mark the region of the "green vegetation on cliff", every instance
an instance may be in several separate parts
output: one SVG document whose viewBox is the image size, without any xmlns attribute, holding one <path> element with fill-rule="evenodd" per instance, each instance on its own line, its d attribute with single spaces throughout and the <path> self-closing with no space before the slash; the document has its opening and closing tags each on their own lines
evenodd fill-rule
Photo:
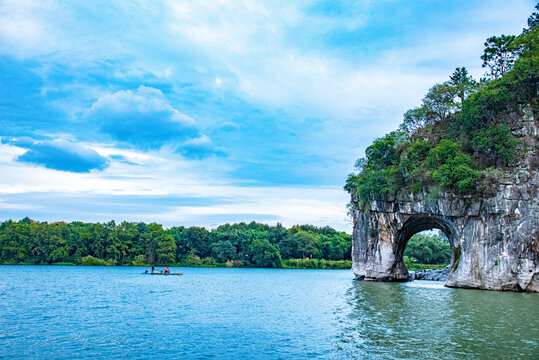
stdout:
<svg viewBox="0 0 539 360">
<path fill-rule="evenodd" d="M 448 81 L 433 86 L 422 101 L 422 105 L 406 112 L 400 128 L 376 140 L 365 151 L 366 157 L 358 160 L 355 165 L 357 172 L 349 175 L 344 188 L 351 194 L 353 208 L 363 208 L 371 199 L 382 198 L 401 190 L 414 193 L 425 191 L 434 194 L 444 190 L 466 195 L 475 192 L 490 193 L 503 175 L 528 149 L 519 150 L 519 142 L 511 132 L 511 125 L 526 111 L 532 113 L 536 119 L 539 72 L 539 16 L 536 11 L 528 20 L 528 27 L 518 36 L 494 36 L 486 40 L 482 66 L 489 69 L 488 77 L 475 82 L 464 67 L 457 68 Z"/>
<path fill-rule="evenodd" d="M 351 238 L 348 234 L 326 227 L 321 228 L 309 225 L 295 226 L 287 230 L 279 224 L 271 226 L 254 222 L 223 225 L 209 231 L 202 227 L 173 227 L 167 230 L 158 224 L 152 224 L 124 222 L 117 224 L 113 221 L 105 223 L 60 222 L 54 223 L 38 222 L 26 218 L 17 222 L 11 220 L 0 223 L 0 263 L 9 264 L 70 264 L 93 265 L 118 265 L 177 264 L 187 266 L 218 266 L 239 267 L 244 266 L 267 267 L 312 268 L 350 268 Z"/>
</svg>

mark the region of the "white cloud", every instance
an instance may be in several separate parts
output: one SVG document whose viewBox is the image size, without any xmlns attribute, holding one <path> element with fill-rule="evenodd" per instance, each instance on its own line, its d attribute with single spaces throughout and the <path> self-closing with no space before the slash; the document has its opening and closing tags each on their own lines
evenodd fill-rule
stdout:
<svg viewBox="0 0 539 360">
<path fill-rule="evenodd" d="M 100 97 L 83 115 L 86 120 L 97 125 L 100 130 L 108 134 L 114 139 L 130 143 L 134 146 L 144 148 L 159 148 L 168 143 L 179 143 L 183 140 L 200 136 L 199 135 L 195 120 L 174 108 L 170 105 L 161 91 L 150 87 L 140 86 L 136 91 L 123 90 Z"/>
<path fill-rule="evenodd" d="M 356 53 L 354 58 L 344 59 L 325 45 L 320 45 L 315 38 L 296 39 L 294 35 L 306 32 L 314 36 L 337 29 L 350 30 L 372 26 L 370 16 L 377 3 L 369 1 L 360 6 L 345 4 L 337 17 L 319 12 L 314 13 L 308 9 L 320 4 L 310 1 L 289 2 L 285 1 L 264 2 L 251 0 L 239 1 L 167 0 L 164 4 L 152 3 L 117 2 L 113 8 L 109 4 L 59 5 L 54 1 L 6 0 L 0 3 L 0 40 L 5 44 L 1 48 L 8 53 L 34 55 L 54 52 L 54 59 L 71 67 L 87 68 L 89 64 L 111 61 L 118 63 L 112 74 L 119 79 L 130 79 L 151 76 L 173 83 L 185 81 L 186 77 L 204 86 L 211 84 L 209 90 L 224 91 L 247 100 L 256 106 L 285 109 L 293 115 L 356 119 L 363 109 L 385 106 L 389 101 L 406 108 L 412 99 L 420 98 L 427 87 L 454 67 L 463 65 L 471 67 L 480 62 L 478 57 L 484 37 L 481 31 L 490 32 L 492 28 L 505 24 L 502 28 L 519 30 L 516 19 L 527 15 L 529 6 L 524 2 L 514 3 L 508 21 L 501 21 L 500 13 L 506 12 L 508 6 L 499 1 L 495 6 L 479 6 L 458 15 L 465 19 L 462 33 L 450 30 L 423 35 L 420 43 L 402 48 L 393 46 L 390 51 L 379 53 Z M 452 62 L 447 68 L 427 71 L 418 63 L 428 61 L 434 62 Z M 189 68 L 205 70 L 197 76 L 189 73 Z M 139 19 L 133 28 L 133 18 Z M 471 33 L 481 34 L 474 38 Z"/>
<path fill-rule="evenodd" d="M 110 160 L 111 165 L 99 173 L 72 173 L 31 166 L 13 161 L 21 152 L 17 147 L 5 144 L 0 145 L 1 154 L 0 163 L 0 194 L 12 194 L 11 199 L 18 194 L 39 193 L 41 197 L 54 197 L 60 194 L 84 198 L 103 195 L 111 199 L 117 196 L 164 196 L 192 198 L 226 198 L 226 204 L 219 203 L 200 206 L 162 206 L 159 212 L 150 212 L 143 206 L 134 213 L 125 213 L 115 207 L 83 210 L 77 207 L 60 209 L 41 204 L 40 209 L 41 213 L 62 214 L 64 220 L 88 219 L 94 221 L 103 221 L 108 219 L 127 220 L 155 221 L 169 225 L 202 225 L 210 227 L 224 223 L 238 221 L 236 214 L 246 217 L 245 221 L 254 220 L 274 223 L 278 221 L 287 226 L 306 223 L 315 224 L 319 226 L 330 225 L 342 230 L 351 231 L 346 212 L 347 194 L 338 187 L 247 187 L 228 185 L 228 181 L 223 175 L 226 171 L 218 161 L 208 160 L 204 163 L 195 165 L 188 161 L 171 161 L 172 154 L 152 152 L 141 153 L 100 144 L 84 143 L 80 146 L 91 147 L 103 155 L 121 154 L 134 163 L 127 163 Z M 16 203 L 0 202 L 0 210 L 17 209 Z M 30 204 L 21 202 L 19 209 L 31 209 Z M 47 217 L 36 220 L 52 220 Z"/>
<path fill-rule="evenodd" d="M 49 17 L 51 13 L 60 14 L 60 10 L 54 1 L 46 0 L 4 0 L 0 2 L 0 54 L 6 54 L 15 56 L 19 58 L 24 58 L 42 55 L 58 50 L 64 47 L 63 41 L 56 31 L 56 29 L 50 21 Z"/>
</svg>

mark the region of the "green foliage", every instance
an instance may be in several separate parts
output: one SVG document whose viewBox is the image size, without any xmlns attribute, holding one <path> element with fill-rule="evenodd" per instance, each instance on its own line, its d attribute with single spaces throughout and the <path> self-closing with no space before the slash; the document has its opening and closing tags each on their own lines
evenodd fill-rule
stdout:
<svg viewBox="0 0 539 360">
<path fill-rule="evenodd" d="M 430 150 L 425 160 L 425 167 L 430 171 L 432 178 L 441 188 L 454 189 L 461 193 L 466 193 L 471 192 L 474 188 L 477 180 L 479 176 L 478 172 L 474 170 L 475 164 L 471 157 L 461 151 L 458 145 L 450 140 L 443 139 L 438 146 Z"/>
<path fill-rule="evenodd" d="M 356 161 L 356 167 L 359 171 L 359 174 L 350 174 L 345 187 L 347 191 L 365 201 L 371 198 L 375 198 L 389 192 L 395 192 L 403 183 L 403 179 L 401 171 L 399 167 L 399 159 L 398 148 L 405 140 L 407 135 L 402 131 L 395 131 L 379 139 L 375 140 L 373 144 L 366 149 L 366 159 Z"/>
<path fill-rule="evenodd" d="M 205 257 L 200 260 L 200 265 L 206 267 L 214 267 L 217 265 L 216 262 L 213 257 Z"/>
<path fill-rule="evenodd" d="M 197 227 L 190 227 L 180 232 L 176 232 L 177 237 L 175 238 L 176 242 L 181 250 L 181 253 L 186 253 L 192 249 L 199 257 L 210 256 L 210 241 L 209 232 L 205 228 Z"/>
<path fill-rule="evenodd" d="M 476 90 L 477 83 L 468 73 L 467 69 L 464 67 L 457 67 L 454 73 L 450 77 L 450 81 L 449 83 L 453 88 L 456 95 L 460 100 L 460 105 L 457 105 L 461 108 L 462 104 L 467 97 Z"/>
<path fill-rule="evenodd" d="M 145 260 L 144 255 L 136 255 L 132 262 L 133 267 L 134 266 L 145 266 L 149 265 L 149 264 L 145 262 Z"/>
<path fill-rule="evenodd" d="M 399 157 L 397 151 L 398 137 L 400 134 L 393 132 L 381 138 L 376 139 L 373 144 L 366 149 L 365 153 L 366 153 L 367 160 L 366 169 L 381 169 L 398 164 Z"/>
<path fill-rule="evenodd" d="M 26 218 L 18 222 L 8 221 L 0 222 L 0 260 L 6 264 L 47 264 L 70 263 L 90 265 L 122 265 L 145 266 L 152 264 L 173 265 L 178 260 L 182 265 L 193 266 L 226 266 L 236 267 L 249 266 L 280 267 L 282 258 L 311 257 L 316 259 L 339 260 L 351 260 L 351 236 L 328 227 L 318 227 L 310 225 L 295 226 L 287 230 L 281 224 L 271 226 L 254 222 L 234 224 L 226 224 L 210 231 L 199 227 L 174 227 L 166 230 L 159 224 L 132 223 L 124 222 L 117 224 L 113 221 L 105 223 L 40 223 Z"/>
<path fill-rule="evenodd" d="M 492 80 L 483 79 L 478 83 L 468 73 L 465 67 L 457 67 L 447 82 L 433 86 L 425 96 L 420 106 L 406 112 L 398 132 L 392 132 L 376 140 L 366 149 L 365 158 L 356 161 L 356 171 L 348 175 L 344 188 L 351 196 L 350 209 L 368 209 L 370 200 L 387 198 L 400 191 L 416 193 L 423 192 L 433 194 L 445 190 L 460 193 L 472 193 L 479 190 L 484 194 L 492 194 L 502 176 L 493 169 L 508 172 L 519 157 L 519 141 L 511 132 L 513 122 L 521 116 L 524 108 L 536 113 L 539 73 L 539 12 L 535 12 L 528 20 L 528 26 L 519 36 L 505 35 L 490 37 L 485 43 L 485 51 L 482 57 L 484 67 L 489 67 Z"/>
<path fill-rule="evenodd" d="M 231 242 L 227 240 L 223 241 L 222 240 L 213 244 L 211 252 L 214 259 L 219 262 L 225 262 L 234 259 L 236 256 L 236 249 Z"/>
<path fill-rule="evenodd" d="M 433 113 L 437 120 L 442 121 L 446 120 L 450 113 L 451 113 L 456 109 L 457 105 L 454 101 L 454 99 L 457 94 L 457 89 L 449 83 L 445 83 L 441 84 L 437 84 L 431 88 L 423 100 L 423 103 L 426 108 L 429 111 Z"/>
<path fill-rule="evenodd" d="M 434 124 L 435 120 L 433 113 L 427 106 L 423 105 L 423 106 L 408 110 L 403 117 L 403 122 L 400 127 L 400 129 L 409 135 L 413 134 L 419 129 L 429 124 Z"/>
<path fill-rule="evenodd" d="M 307 231 L 299 230 L 293 237 L 297 245 L 298 253 L 300 253 L 302 258 L 316 258 L 320 257 L 320 239 L 312 233 Z"/>
<path fill-rule="evenodd" d="M 195 250 L 190 250 L 186 257 L 186 265 L 189 266 L 200 266 L 201 264 L 200 257 L 196 255 Z"/>
<path fill-rule="evenodd" d="M 320 259 L 288 259 L 283 261 L 283 267 L 293 269 L 350 269 L 352 266 L 352 260 L 342 260 L 336 261 Z"/>
<path fill-rule="evenodd" d="M 421 184 L 427 183 L 427 175 L 425 170 L 423 167 L 423 163 L 427 157 L 432 147 L 431 143 L 421 138 L 417 138 L 410 142 L 407 147 L 403 150 L 401 160 L 399 166 L 402 172 L 405 184 L 410 185 L 410 190 L 415 193 L 419 192 L 421 189 Z"/>
<path fill-rule="evenodd" d="M 278 268 L 282 267 L 282 260 L 279 252 L 276 247 L 271 244 L 268 240 L 255 239 L 252 243 L 249 250 L 252 264 L 258 267 L 267 268 Z"/>
<path fill-rule="evenodd" d="M 432 236 L 417 234 L 410 238 L 406 246 L 404 255 L 413 263 L 415 262 L 423 264 L 448 264 L 451 259 L 451 254 L 450 245 L 437 236 Z"/>
<path fill-rule="evenodd" d="M 16 223 L 9 221 L 1 225 L 0 230 L 1 230 L 0 237 L 0 244 L 1 250 L 0 254 L 1 258 L 4 263 L 15 263 L 22 262 L 27 256 L 27 245 L 30 241 L 28 227 L 29 225 L 24 222 Z M 25 219 L 21 220 L 25 222 Z"/>
<path fill-rule="evenodd" d="M 485 155 L 484 164 L 495 166 L 498 164 L 501 166 L 507 166 L 516 160 L 517 154 L 517 148 L 518 142 L 512 135 L 507 125 L 503 124 L 504 125 L 493 126 L 481 129 L 473 139 L 472 141 L 475 145 L 478 151 Z"/>
<path fill-rule="evenodd" d="M 81 261 L 81 265 L 88 266 L 106 266 L 108 265 L 106 261 L 102 259 L 96 258 L 90 255 L 86 255 L 88 256 L 83 257 Z"/>
<path fill-rule="evenodd" d="M 508 71 L 510 70 L 516 59 L 516 50 L 513 44 L 516 37 L 513 35 L 502 35 L 498 37 L 496 36 L 489 37 L 484 44 L 485 46 L 484 53 L 481 57 L 483 62 L 482 66 L 490 68 L 490 75 L 494 78 L 502 76 Z"/>
<path fill-rule="evenodd" d="M 439 264 L 423 264 L 416 262 L 416 259 L 411 259 L 407 256 L 404 256 L 403 260 L 407 269 L 415 271 L 424 270 L 442 269 L 444 268 L 448 265 L 447 263 Z"/>
<path fill-rule="evenodd" d="M 527 21 L 527 22 L 529 29 L 524 29 L 524 33 L 525 33 L 530 29 L 539 26 L 539 2 L 537 5 L 536 3 L 535 9 L 538 10 L 538 11 L 531 14 Z"/>
</svg>

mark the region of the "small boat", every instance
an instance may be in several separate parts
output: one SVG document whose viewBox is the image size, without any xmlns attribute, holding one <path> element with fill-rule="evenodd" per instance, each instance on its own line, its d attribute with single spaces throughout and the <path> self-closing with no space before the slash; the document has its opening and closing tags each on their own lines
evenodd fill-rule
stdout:
<svg viewBox="0 0 539 360">
<path fill-rule="evenodd" d="M 167 275 L 165 276 L 172 275 L 182 275 L 185 273 L 172 273 L 154 272 L 153 273 L 149 272 L 145 272 L 141 274 L 156 275 Z"/>
</svg>

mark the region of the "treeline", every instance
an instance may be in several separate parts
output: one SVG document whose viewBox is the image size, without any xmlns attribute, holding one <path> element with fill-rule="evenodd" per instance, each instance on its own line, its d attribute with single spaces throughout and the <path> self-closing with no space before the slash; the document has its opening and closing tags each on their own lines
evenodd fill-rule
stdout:
<svg viewBox="0 0 539 360">
<path fill-rule="evenodd" d="M 494 36 L 487 39 L 482 59 L 484 67 L 489 70 L 485 78 L 478 81 L 472 78 L 464 67 L 458 67 L 446 82 L 434 85 L 425 96 L 420 106 L 406 112 L 400 128 L 375 141 L 365 150 L 366 157 L 356 161 L 357 172 L 349 175 L 344 188 L 351 194 L 353 208 L 364 208 L 369 201 L 402 191 L 415 193 L 424 192 L 434 195 L 444 191 L 466 194 L 478 193 L 491 194 L 508 171 L 528 152 L 537 150 L 523 147 L 511 131 L 512 124 L 524 115 L 537 119 L 537 99 L 539 76 L 539 14 L 535 11 L 528 20 L 528 27 L 518 36 L 508 35 Z"/>
<path fill-rule="evenodd" d="M 406 246 L 404 254 L 405 259 L 405 263 L 407 262 L 419 264 L 441 264 L 448 265 L 451 259 L 451 251 L 449 242 L 445 236 L 435 235 L 416 234 L 411 237 Z"/>
<path fill-rule="evenodd" d="M 288 229 L 279 224 L 272 226 L 255 222 L 223 225 L 209 231 L 203 227 L 173 227 L 167 230 L 158 224 L 152 224 L 125 222 L 118 224 L 112 221 L 106 223 L 60 222 L 51 223 L 34 221 L 26 218 L 16 222 L 10 220 L 0 223 L 0 261 L 4 264 L 68 264 L 95 265 L 166 265 L 211 266 L 222 264 L 229 266 L 320 268 L 351 267 L 351 236 L 328 227 L 317 227 L 309 225 L 295 226 Z"/>
</svg>

